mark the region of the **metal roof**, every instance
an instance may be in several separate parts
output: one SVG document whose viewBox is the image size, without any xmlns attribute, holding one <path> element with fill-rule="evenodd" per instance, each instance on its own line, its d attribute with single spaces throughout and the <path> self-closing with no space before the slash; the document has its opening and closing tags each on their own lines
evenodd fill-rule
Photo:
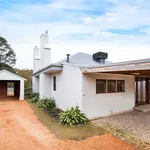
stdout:
<svg viewBox="0 0 150 150">
<path fill-rule="evenodd" d="M 80 53 L 77 53 L 73 55 L 70 56 L 69 61 L 70 62 L 66 62 L 66 58 L 59 61 L 53 64 L 51 64 L 41 69 L 34 73 L 33 74 L 32 76 L 36 75 L 52 67 L 56 67 L 63 68 L 63 64 L 71 65 L 72 66 L 81 68 L 79 67 L 86 67 L 95 66 L 99 66 L 103 64 L 97 62 L 93 60 L 92 55 L 84 53 L 78 52 Z M 112 63 L 106 60 L 106 64 Z"/>
<path fill-rule="evenodd" d="M 93 59 L 92 55 L 84 53 L 78 52 L 80 53 L 73 54 L 75 55 L 70 56 L 69 62 L 66 62 L 66 59 L 64 59 L 58 62 L 62 64 L 65 63 L 65 64 L 68 63 L 70 65 L 77 67 L 83 67 L 98 66 L 103 64 L 98 62 L 97 62 L 94 60 Z M 112 63 L 106 60 L 105 63 L 105 64 L 109 64 Z"/>
<path fill-rule="evenodd" d="M 13 80 L 13 77 L 15 77 L 15 79 L 17 79 L 17 80 L 26 80 L 26 79 L 16 74 L 4 69 L 3 70 L 0 70 L 0 74 L 2 74 L 2 75 L 1 77 L 0 80 L 4 80 L 5 79 L 6 80 L 7 77 L 5 75 L 8 74 L 9 76 L 7 80 Z M 6 73 L 6 74 L 3 73 Z M 3 74 L 4 74 L 4 75 Z"/>
<path fill-rule="evenodd" d="M 82 72 L 86 73 L 103 72 L 107 73 L 111 72 L 130 71 L 137 71 L 146 70 L 150 70 L 150 59 L 142 59 L 140 60 L 136 60 L 123 62 L 115 63 L 109 65 L 105 65 L 97 67 L 85 68 L 82 69 Z"/>
<path fill-rule="evenodd" d="M 146 63 L 150 62 L 150 58 L 145 58 L 147 59 L 142 59 L 127 61 L 118 62 L 112 63 L 102 64 L 98 66 L 94 66 L 84 67 L 88 69 L 92 68 L 103 67 L 117 66 L 119 66 L 131 64 L 145 63 Z M 83 69 L 84 69 L 84 68 L 83 68 Z"/>
</svg>

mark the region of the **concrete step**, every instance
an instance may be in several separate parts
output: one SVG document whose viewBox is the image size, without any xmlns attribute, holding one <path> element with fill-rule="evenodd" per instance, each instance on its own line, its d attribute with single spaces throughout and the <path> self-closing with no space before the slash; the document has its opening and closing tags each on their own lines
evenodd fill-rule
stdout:
<svg viewBox="0 0 150 150">
<path fill-rule="evenodd" d="M 149 112 L 150 110 L 150 104 L 145 104 L 147 105 L 143 105 L 135 107 L 134 106 L 134 110 L 142 112 Z"/>
</svg>

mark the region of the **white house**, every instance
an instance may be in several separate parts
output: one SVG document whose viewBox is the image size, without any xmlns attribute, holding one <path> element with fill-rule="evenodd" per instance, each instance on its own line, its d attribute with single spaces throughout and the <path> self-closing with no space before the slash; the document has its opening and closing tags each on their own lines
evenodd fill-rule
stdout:
<svg viewBox="0 0 150 150">
<path fill-rule="evenodd" d="M 93 56 L 85 53 L 78 53 L 71 56 L 68 53 L 66 58 L 56 63 L 51 63 L 51 50 L 48 44 L 48 33 L 47 33 L 41 35 L 41 44 L 40 48 L 36 47 L 34 49 L 34 63 L 32 79 L 33 83 L 33 93 L 39 93 L 40 99 L 45 98 L 49 98 L 54 97 L 56 101 L 56 106 L 65 111 L 69 107 L 78 105 L 83 112 L 91 119 L 93 118 L 107 116 L 111 114 L 127 111 L 133 109 L 137 105 L 149 103 L 149 93 L 150 59 L 139 60 L 117 63 L 112 63 L 106 60 L 108 54 L 104 53 L 98 53 Z M 144 85 L 147 88 L 140 88 Z M 142 89 L 149 89 L 145 90 Z"/>
</svg>

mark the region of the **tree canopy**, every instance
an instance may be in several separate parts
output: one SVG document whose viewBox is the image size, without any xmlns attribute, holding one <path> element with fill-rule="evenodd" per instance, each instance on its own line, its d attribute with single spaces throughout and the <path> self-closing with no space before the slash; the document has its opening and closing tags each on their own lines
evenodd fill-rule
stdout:
<svg viewBox="0 0 150 150">
<path fill-rule="evenodd" d="M 13 73 L 15 73 L 17 72 L 13 69 L 14 68 L 6 64 L 2 63 L 0 63 L 0 70 L 3 70 L 4 69 L 9 71 Z"/>
<path fill-rule="evenodd" d="M 7 40 L 4 38 L 0 36 L 0 64 L 4 64 L 10 66 L 14 66 L 16 62 L 16 55 L 12 48 L 11 48 L 10 44 L 8 44 Z"/>
<path fill-rule="evenodd" d="M 15 69 L 16 74 L 28 80 L 25 81 L 25 88 L 31 87 L 32 83 L 32 79 L 31 76 L 33 72 L 33 70 L 31 69 Z"/>
<path fill-rule="evenodd" d="M 31 87 L 32 81 L 33 80 L 29 77 L 32 75 L 32 70 L 30 69 L 16 69 L 12 67 L 15 65 L 16 61 L 16 55 L 12 48 L 11 47 L 8 43 L 6 39 L 0 36 L 0 70 L 6 69 L 7 70 L 18 75 L 24 77 L 22 78 L 28 79 L 25 82 L 25 87 Z"/>
</svg>

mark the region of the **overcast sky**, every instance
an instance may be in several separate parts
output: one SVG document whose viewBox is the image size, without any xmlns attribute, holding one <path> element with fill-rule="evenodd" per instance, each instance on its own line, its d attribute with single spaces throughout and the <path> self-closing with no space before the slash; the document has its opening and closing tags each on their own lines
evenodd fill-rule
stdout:
<svg viewBox="0 0 150 150">
<path fill-rule="evenodd" d="M 49 40 L 52 56 L 52 62 L 54 62 L 65 57 L 66 53 L 74 54 L 72 53 L 83 52 L 92 54 L 98 51 L 108 52 L 109 56 L 109 60 L 114 62 L 128 60 L 147 58 L 150 57 L 150 0 L 0 0 L 0 35 L 6 38 L 14 50 L 17 56 L 17 62 L 16 67 L 21 68 L 32 68 L 33 49 L 35 45 L 39 46 L 41 33 L 45 32 L 46 28 L 49 31 L 50 41 Z"/>
</svg>

